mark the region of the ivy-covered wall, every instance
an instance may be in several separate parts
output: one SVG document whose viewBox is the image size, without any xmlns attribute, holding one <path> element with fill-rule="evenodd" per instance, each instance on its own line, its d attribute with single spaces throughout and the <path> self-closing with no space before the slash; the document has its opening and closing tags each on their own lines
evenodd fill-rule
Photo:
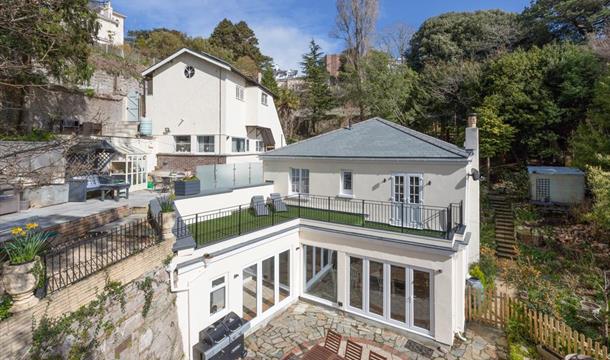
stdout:
<svg viewBox="0 0 610 360">
<path fill-rule="evenodd" d="M 163 268 L 159 268 L 126 285 L 110 281 L 95 300 L 76 311 L 54 319 L 44 317 L 34 324 L 33 341 L 30 356 L 34 359 L 60 358 L 65 359 L 155 359 L 182 359 L 181 337 L 177 325 L 177 315 L 174 294 L 170 292 L 168 274 Z"/>
</svg>

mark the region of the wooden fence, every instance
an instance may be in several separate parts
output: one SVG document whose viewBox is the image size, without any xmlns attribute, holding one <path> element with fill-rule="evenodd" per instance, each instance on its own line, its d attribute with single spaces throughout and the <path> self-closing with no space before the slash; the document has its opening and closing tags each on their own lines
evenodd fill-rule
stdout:
<svg viewBox="0 0 610 360">
<path fill-rule="evenodd" d="M 504 329 L 510 319 L 515 319 L 524 324 L 530 338 L 536 343 L 562 356 L 574 353 L 585 354 L 600 360 L 608 360 L 608 347 L 599 343 L 572 329 L 567 325 L 551 316 L 526 307 L 522 301 L 511 297 L 504 293 L 498 293 L 494 291 L 488 291 L 484 292 L 468 287 L 466 299 L 466 320 L 479 322 L 488 325 Z"/>
</svg>

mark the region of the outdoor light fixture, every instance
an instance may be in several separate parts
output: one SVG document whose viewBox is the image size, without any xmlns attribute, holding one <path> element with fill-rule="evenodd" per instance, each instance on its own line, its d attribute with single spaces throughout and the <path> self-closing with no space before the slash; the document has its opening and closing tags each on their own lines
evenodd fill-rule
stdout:
<svg viewBox="0 0 610 360">
<path fill-rule="evenodd" d="M 481 176 L 478 170 L 476 169 L 472 169 L 471 173 L 466 176 L 470 176 L 474 179 L 473 180 L 477 181 L 481 179 Z"/>
</svg>

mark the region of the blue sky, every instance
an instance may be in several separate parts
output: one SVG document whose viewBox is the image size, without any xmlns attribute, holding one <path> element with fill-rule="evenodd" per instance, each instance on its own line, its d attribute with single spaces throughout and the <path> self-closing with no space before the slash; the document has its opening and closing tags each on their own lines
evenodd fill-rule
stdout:
<svg viewBox="0 0 610 360">
<path fill-rule="evenodd" d="M 298 68 L 301 56 L 307 49 L 308 42 L 313 38 L 322 46 L 324 52 L 330 53 L 342 50 L 342 43 L 330 35 L 335 23 L 335 1 L 331 0 L 113 0 L 113 8 L 126 15 L 126 30 L 162 27 L 180 30 L 189 34 L 207 37 L 219 21 L 226 17 L 233 21 L 245 20 L 256 33 L 263 53 L 270 55 L 281 68 Z M 416 29 L 426 18 L 450 11 L 472 11 L 482 9 L 502 9 L 507 11 L 520 12 L 531 0 L 380 0 L 380 8 L 378 26 L 379 30 L 398 22 L 406 23 Z"/>
</svg>

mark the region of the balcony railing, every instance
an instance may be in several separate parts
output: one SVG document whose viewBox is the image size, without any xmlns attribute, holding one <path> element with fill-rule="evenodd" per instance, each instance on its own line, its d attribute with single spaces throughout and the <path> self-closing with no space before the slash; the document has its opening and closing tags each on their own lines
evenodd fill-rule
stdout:
<svg viewBox="0 0 610 360">
<path fill-rule="evenodd" d="M 268 215 L 256 215 L 250 204 L 240 205 L 177 218 L 176 233 L 178 238 L 192 236 L 199 247 L 276 225 L 297 218 L 308 219 L 359 227 L 440 238 L 451 239 L 453 235 L 463 224 L 463 203 L 452 203 L 445 207 L 440 207 L 415 204 L 374 201 L 309 195 L 295 195 L 282 198 L 287 207 L 287 211 L 277 211 L 271 203 L 266 204 Z"/>
</svg>

